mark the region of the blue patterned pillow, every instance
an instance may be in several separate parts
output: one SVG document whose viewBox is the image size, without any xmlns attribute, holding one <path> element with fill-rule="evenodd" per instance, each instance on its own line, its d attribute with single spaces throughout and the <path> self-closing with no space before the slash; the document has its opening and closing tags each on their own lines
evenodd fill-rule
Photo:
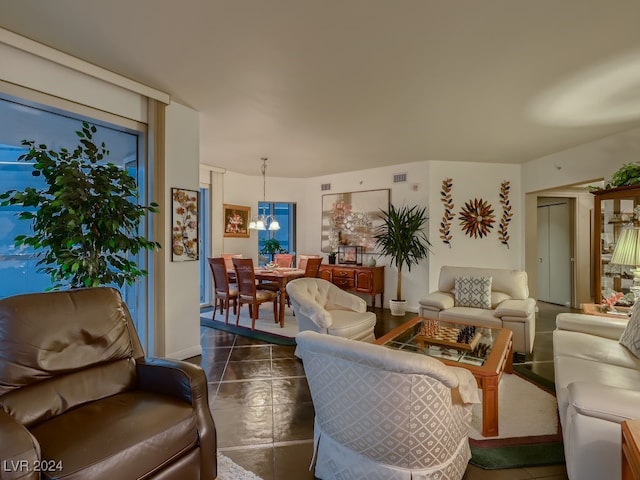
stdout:
<svg viewBox="0 0 640 480">
<path fill-rule="evenodd" d="M 636 301 L 632 309 L 630 318 L 624 332 L 623 332 L 618 342 L 631 351 L 636 357 L 640 357 L 640 301 Z"/>
<path fill-rule="evenodd" d="M 455 306 L 482 308 L 485 309 L 491 309 L 491 291 L 492 277 L 461 276 L 455 278 L 454 294 L 455 300 Z"/>
</svg>

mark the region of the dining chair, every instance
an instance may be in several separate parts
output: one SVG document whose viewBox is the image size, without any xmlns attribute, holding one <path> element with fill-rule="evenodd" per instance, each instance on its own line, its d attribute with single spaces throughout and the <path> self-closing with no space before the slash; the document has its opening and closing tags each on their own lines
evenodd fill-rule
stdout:
<svg viewBox="0 0 640 480">
<path fill-rule="evenodd" d="M 273 309 L 274 319 L 277 323 L 278 318 L 277 303 L 278 295 L 275 291 L 260 289 L 257 288 L 253 261 L 250 257 L 246 259 L 240 258 L 232 258 L 238 284 L 238 301 L 239 303 L 236 314 L 236 326 L 238 326 L 241 309 L 243 304 L 249 304 L 249 312 L 252 322 L 251 329 L 255 330 L 255 322 L 259 315 L 259 305 L 268 302 L 273 302 Z"/>
<path fill-rule="evenodd" d="M 222 253 L 221 256 L 224 259 L 230 283 L 236 283 L 235 272 L 232 260 L 234 258 L 242 258 L 244 254 L 232 253 Z"/>
<path fill-rule="evenodd" d="M 301 254 L 297 255 L 297 268 L 303 270 L 305 270 L 308 259 L 313 258 L 323 258 L 319 255 Z"/>
<path fill-rule="evenodd" d="M 311 257 L 306 259 L 306 263 L 304 268 L 305 272 L 305 277 L 314 278 L 318 277 L 319 269 L 322 261 L 322 257 Z"/>
<path fill-rule="evenodd" d="M 283 253 L 277 253 L 274 257 L 274 261 L 278 266 L 279 267 L 289 268 L 291 267 L 293 263 L 294 256 L 293 254 Z"/>
<path fill-rule="evenodd" d="M 237 306 L 238 290 L 237 286 L 231 287 L 229 280 L 228 272 L 225 259 L 221 257 L 209 257 L 208 260 L 212 273 L 214 281 L 214 307 L 213 318 L 215 316 L 218 305 L 220 302 L 220 312 L 225 314 L 225 324 L 228 324 L 230 304 L 233 299 L 233 311 L 236 315 Z"/>
</svg>

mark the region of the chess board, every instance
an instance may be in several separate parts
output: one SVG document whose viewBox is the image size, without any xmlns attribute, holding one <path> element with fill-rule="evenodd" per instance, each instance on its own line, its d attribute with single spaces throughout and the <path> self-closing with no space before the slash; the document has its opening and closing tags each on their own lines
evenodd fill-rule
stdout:
<svg viewBox="0 0 640 480">
<path fill-rule="evenodd" d="M 418 331 L 418 333 L 415 337 L 416 340 L 432 344 L 440 345 L 464 350 L 473 351 L 481 340 L 481 335 L 478 331 L 468 342 L 457 342 L 461 330 L 457 328 L 440 326 L 434 335 L 427 335 L 425 331 Z"/>
</svg>

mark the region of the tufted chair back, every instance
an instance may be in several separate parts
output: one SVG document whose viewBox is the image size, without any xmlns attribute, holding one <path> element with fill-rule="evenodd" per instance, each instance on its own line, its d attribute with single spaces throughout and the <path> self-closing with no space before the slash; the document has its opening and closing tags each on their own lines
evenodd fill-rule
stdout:
<svg viewBox="0 0 640 480">
<path fill-rule="evenodd" d="M 288 283 L 286 287 L 297 321 L 299 331 L 312 330 L 318 332 L 359 340 L 371 341 L 375 339 L 373 331 L 376 323 L 375 313 L 367 311 L 366 300 L 342 290 L 338 287 L 323 279 L 306 277 L 294 280 Z"/>
<path fill-rule="evenodd" d="M 470 455 L 468 437 L 472 404 L 479 402 L 476 382 L 470 371 L 445 365 L 437 360 L 427 356 L 329 336 L 306 331 L 297 335 L 298 354 L 303 362 L 312 397 L 315 412 L 314 439 L 315 476 L 325 480 L 342 478 L 357 479 L 418 479 L 435 478 L 453 480 L 463 478 Z"/>
</svg>

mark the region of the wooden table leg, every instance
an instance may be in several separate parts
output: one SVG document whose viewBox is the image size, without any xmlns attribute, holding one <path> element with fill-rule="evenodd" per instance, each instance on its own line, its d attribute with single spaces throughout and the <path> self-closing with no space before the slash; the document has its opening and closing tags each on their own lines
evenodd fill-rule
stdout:
<svg viewBox="0 0 640 480">
<path fill-rule="evenodd" d="M 509 374 L 513 373 L 513 355 L 512 346 L 513 342 L 511 340 L 507 349 L 505 363 L 504 372 Z"/>
<path fill-rule="evenodd" d="M 482 435 L 486 437 L 497 436 L 499 431 L 498 418 L 499 407 L 498 402 L 498 388 L 500 376 L 496 375 L 495 377 L 484 377 L 482 381 L 482 412 L 483 416 Z"/>
<path fill-rule="evenodd" d="M 482 399 L 483 422 L 482 429 L 483 437 L 499 436 L 499 384 L 502 374 L 502 372 L 493 376 L 484 377 L 480 380 L 483 398 Z M 504 362 L 504 368 L 500 370 L 510 375 L 513 371 L 512 337 L 510 338 L 502 362 Z"/>
<path fill-rule="evenodd" d="M 279 308 L 278 312 L 279 314 L 279 318 L 280 328 L 284 328 L 284 322 L 285 314 L 284 316 L 286 301 L 286 284 L 283 280 L 280 287 Z"/>
</svg>

